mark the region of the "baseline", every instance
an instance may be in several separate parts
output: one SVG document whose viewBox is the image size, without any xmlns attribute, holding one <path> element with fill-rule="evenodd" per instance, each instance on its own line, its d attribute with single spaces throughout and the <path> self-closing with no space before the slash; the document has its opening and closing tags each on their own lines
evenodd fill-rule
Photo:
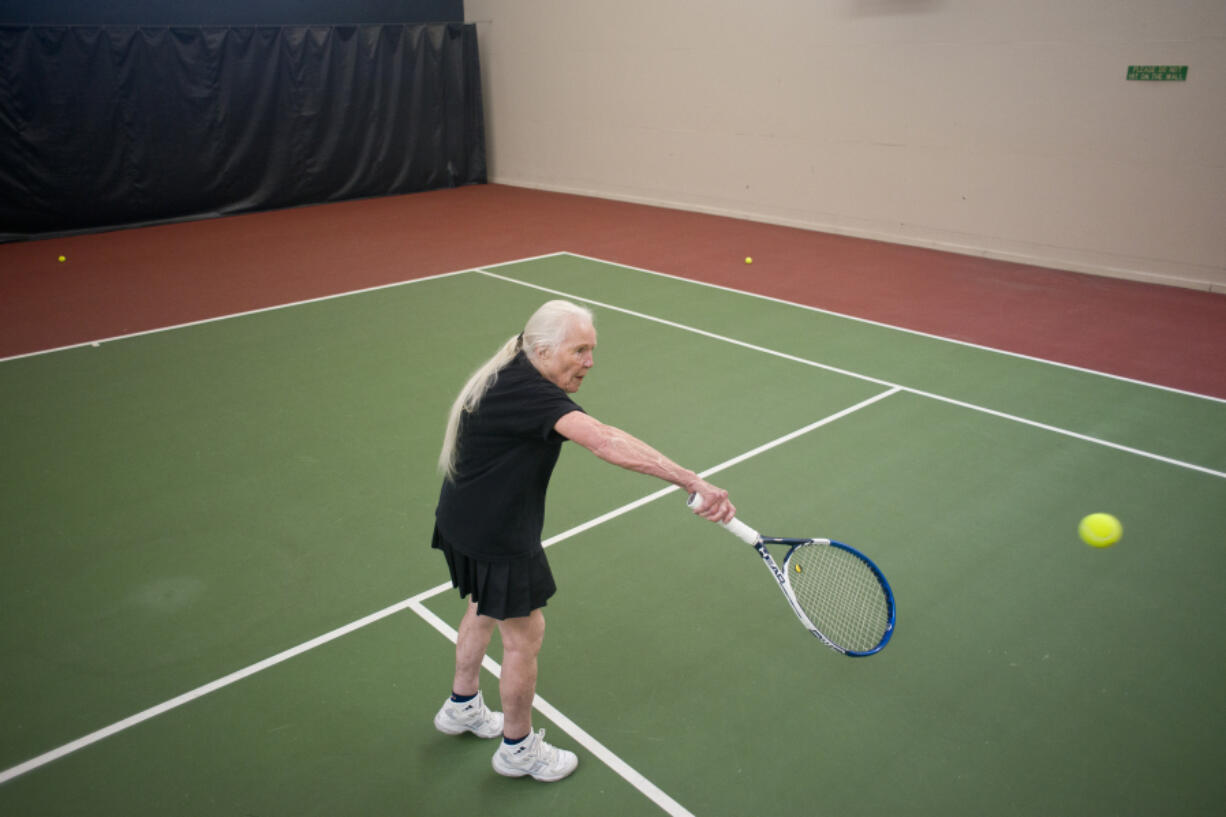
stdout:
<svg viewBox="0 0 1226 817">
<path fill-rule="evenodd" d="M 873 320 L 763 294 L 653 270 L 571 252 L 564 252 L 553 255 L 568 255 L 577 258 L 627 269 L 658 277 L 691 284 L 839 318 L 863 324 L 892 330 L 927 339 L 936 340 L 964 347 L 993 353 L 1017 359 L 1046 364 L 1056 367 L 1167 392 L 1226 404 L 1226 398 L 1172 387 L 1054 360 L 948 337 L 879 321 Z"/>
<path fill-rule="evenodd" d="M 444 279 L 477 271 L 475 267 L 363 288 L 233 313 L 108 337 L 8 356 L 0 358 L 0 363 L 35 357 L 105 343 L 151 335 L 243 317 L 317 303 L 424 282 Z M 498 263 L 482 268 L 489 269 L 553 257 L 564 253 L 556 252 Z"/>
</svg>

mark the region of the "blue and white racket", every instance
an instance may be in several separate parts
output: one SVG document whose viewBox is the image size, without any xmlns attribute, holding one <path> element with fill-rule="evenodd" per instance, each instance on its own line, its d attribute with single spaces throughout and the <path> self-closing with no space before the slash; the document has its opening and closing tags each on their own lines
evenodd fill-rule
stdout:
<svg viewBox="0 0 1226 817">
<path fill-rule="evenodd" d="M 850 546 L 833 540 L 765 537 L 736 518 L 722 526 L 739 539 L 755 548 L 769 569 L 792 609 L 805 627 L 825 645 L 846 656 L 861 657 L 875 654 L 884 648 L 892 636 L 895 623 L 895 605 L 892 591 L 883 573 L 869 558 Z M 781 568 L 767 550 L 766 545 L 790 546 Z M 702 507 L 702 496 L 693 493 L 686 504 L 695 509 Z"/>
</svg>

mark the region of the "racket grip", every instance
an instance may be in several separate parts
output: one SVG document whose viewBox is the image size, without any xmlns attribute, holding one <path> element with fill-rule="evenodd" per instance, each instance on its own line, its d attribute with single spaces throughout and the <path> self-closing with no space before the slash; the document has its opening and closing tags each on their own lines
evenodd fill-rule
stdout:
<svg viewBox="0 0 1226 817">
<path fill-rule="evenodd" d="M 759 541 L 760 537 L 758 532 L 738 519 L 734 518 L 726 523 L 722 522 L 718 523 L 726 530 L 746 544 L 753 545 Z M 694 493 L 689 496 L 686 506 L 696 510 L 702 507 L 703 501 L 701 494 Z"/>
<path fill-rule="evenodd" d="M 753 545 L 759 541 L 760 537 L 758 532 L 738 519 L 734 518 L 729 523 L 720 523 L 724 528 L 746 544 Z"/>
</svg>

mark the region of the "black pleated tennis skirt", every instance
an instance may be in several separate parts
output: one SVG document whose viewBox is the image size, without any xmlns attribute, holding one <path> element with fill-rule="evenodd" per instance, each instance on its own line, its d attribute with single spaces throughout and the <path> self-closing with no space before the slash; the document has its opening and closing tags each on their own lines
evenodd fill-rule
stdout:
<svg viewBox="0 0 1226 817">
<path fill-rule="evenodd" d="M 556 585 L 543 549 L 532 555 L 506 561 L 487 561 L 471 557 L 457 550 L 443 538 L 436 527 L 433 534 L 432 547 L 442 551 L 447 561 L 453 585 L 457 588 L 461 597 L 470 597 L 477 605 L 478 614 L 501 620 L 526 616 L 536 609 L 545 607 L 547 601 L 556 591 Z"/>
</svg>

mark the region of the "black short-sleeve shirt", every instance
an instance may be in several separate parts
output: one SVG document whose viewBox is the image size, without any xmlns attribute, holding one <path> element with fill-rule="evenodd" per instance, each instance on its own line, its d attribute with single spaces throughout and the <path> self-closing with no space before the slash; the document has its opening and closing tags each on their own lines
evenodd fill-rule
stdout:
<svg viewBox="0 0 1226 817">
<path fill-rule="evenodd" d="M 546 491 L 564 439 L 553 427 L 563 415 L 582 409 L 562 389 L 542 376 L 521 352 L 498 373 L 497 380 L 484 395 L 475 412 L 462 414 L 459 431 L 455 479 L 444 480 L 435 519 L 440 533 L 454 548 L 471 557 L 495 561 L 530 555 L 540 550 Z"/>
</svg>

